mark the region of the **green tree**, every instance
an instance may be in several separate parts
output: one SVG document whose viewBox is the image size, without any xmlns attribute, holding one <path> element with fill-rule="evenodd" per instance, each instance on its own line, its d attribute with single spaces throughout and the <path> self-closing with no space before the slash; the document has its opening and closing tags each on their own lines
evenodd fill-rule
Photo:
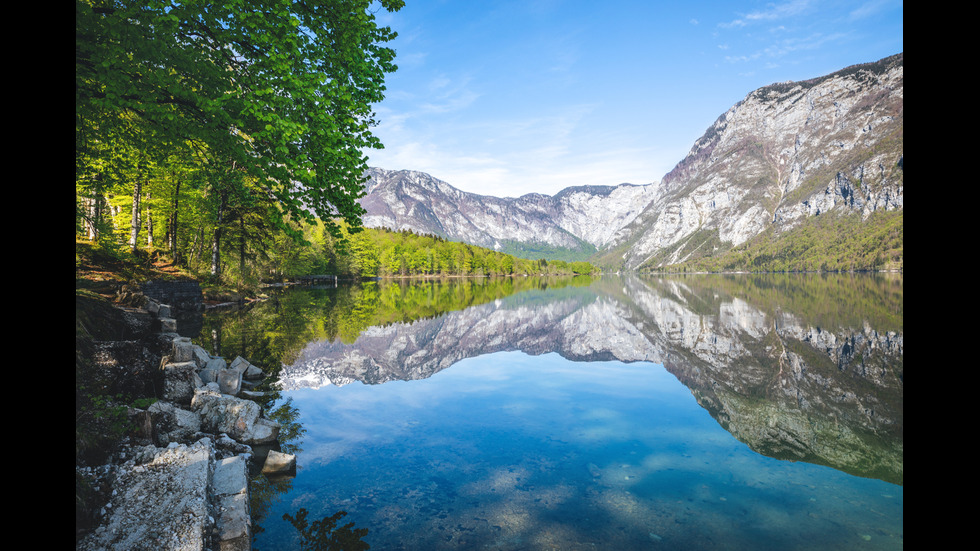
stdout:
<svg viewBox="0 0 980 551">
<path fill-rule="evenodd" d="M 76 0 L 76 194 L 85 197 L 100 183 L 95 176 L 111 169 L 104 152 L 124 150 L 126 145 L 141 152 L 163 152 L 179 147 L 245 172 L 265 195 L 277 203 L 282 214 L 311 221 L 315 216 L 325 221 L 331 234 L 340 235 L 333 219 L 342 219 L 350 228 L 359 228 L 362 210 L 355 201 L 362 195 L 366 160 L 363 149 L 382 147 L 370 130 L 376 123 L 370 106 L 384 98 L 384 75 L 395 70 L 393 50 L 383 46 L 397 35 L 387 27 L 377 27 L 371 6 L 395 12 L 405 4 L 402 0 L 336 0 L 328 3 L 281 0 L 177 3 L 170 0 Z M 228 180 L 213 183 L 224 186 Z"/>
</svg>

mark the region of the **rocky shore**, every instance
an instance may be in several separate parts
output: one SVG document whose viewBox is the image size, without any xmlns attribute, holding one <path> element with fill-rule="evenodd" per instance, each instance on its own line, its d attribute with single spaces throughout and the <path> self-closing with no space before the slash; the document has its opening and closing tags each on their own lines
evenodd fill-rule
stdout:
<svg viewBox="0 0 980 551">
<path fill-rule="evenodd" d="M 153 388 L 158 399 L 145 408 L 126 406 L 126 415 L 131 431 L 103 465 L 76 465 L 76 481 L 82 478 L 103 501 L 93 528 L 76 540 L 76 550 L 147 550 L 226 551 L 251 549 L 251 526 L 249 506 L 249 473 L 259 471 L 271 476 L 292 476 L 295 472 L 295 456 L 277 452 L 280 424 L 266 418 L 250 387 L 266 375 L 240 356 L 230 362 L 212 355 L 178 334 L 171 307 L 129 285 L 119 292 L 115 311 L 125 328 L 122 340 L 95 340 L 91 345 L 93 365 L 110 384 Z M 76 298 L 76 325 L 80 324 Z"/>
</svg>

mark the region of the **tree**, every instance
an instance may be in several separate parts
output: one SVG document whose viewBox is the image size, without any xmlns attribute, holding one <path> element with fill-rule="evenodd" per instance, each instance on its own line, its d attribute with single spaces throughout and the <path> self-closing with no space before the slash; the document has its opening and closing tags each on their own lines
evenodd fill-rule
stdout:
<svg viewBox="0 0 980 551">
<path fill-rule="evenodd" d="M 383 99 L 384 75 L 395 70 L 393 50 L 383 45 L 397 36 L 389 27 L 378 27 L 369 6 L 378 5 L 388 11 L 398 11 L 404 0 L 337 0 L 326 3 L 299 0 L 231 1 L 218 4 L 164 0 L 76 0 L 76 188 L 94 185 L 93 166 L 104 160 L 100 153 L 123 142 L 149 152 L 183 147 L 222 164 L 233 164 L 248 174 L 285 217 L 325 220 L 332 235 L 340 235 L 332 219 L 339 218 L 356 231 L 363 211 L 355 201 L 362 195 L 366 160 L 362 149 L 383 147 L 369 129 L 376 124 L 370 105 Z"/>
</svg>

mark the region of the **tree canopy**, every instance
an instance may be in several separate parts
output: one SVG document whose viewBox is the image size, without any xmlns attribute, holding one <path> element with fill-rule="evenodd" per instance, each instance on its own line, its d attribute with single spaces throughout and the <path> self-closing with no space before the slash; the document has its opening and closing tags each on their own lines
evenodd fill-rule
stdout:
<svg viewBox="0 0 980 551">
<path fill-rule="evenodd" d="M 333 231 L 332 219 L 341 219 L 350 227 L 359 227 L 362 210 L 356 201 L 362 194 L 366 163 L 363 149 L 383 147 L 369 129 L 376 124 L 371 105 L 383 99 L 385 74 L 395 70 L 393 49 L 384 46 L 397 35 L 390 28 L 377 26 L 372 8 L 396 11 L 405 4 L 402 0 L 334 0 L 326 3 L 300 0 L 228 0 L 221 3 L 167 0 L 76 0 L 76 189 L 97 186 L 126 170 L 133 180 L 176 157 L 208 169 L 207 181 L 226 200 L 247 184 L 249 193 L 278 206 L 270 211 L 297 218 L 324 220 Z"/>
<path fill-rule="evenodd" d="M 384 99 L 385 75 L 396 70 L 394 50 L 387 46 L 397 33 L 376 23 L 375 13 L 402 9 L 404 0 L 227 0 L 217 3 L 194 0 L 76 0 L 76 232 L 114 248 L 126 242 L 132 254 L 166 248 L 174 262 L 216 282 L 245 284 L 312 273 L 330 273 L 355 277 L 590 273 L 594 268 L 589 264 L 518 260 L 506 254 L 438 239 L 362 228 L 360 199 L 368 163 L 364 151 L 383 146 L 370 131 L 376 123 L 372 105 Z"/>
</svg>

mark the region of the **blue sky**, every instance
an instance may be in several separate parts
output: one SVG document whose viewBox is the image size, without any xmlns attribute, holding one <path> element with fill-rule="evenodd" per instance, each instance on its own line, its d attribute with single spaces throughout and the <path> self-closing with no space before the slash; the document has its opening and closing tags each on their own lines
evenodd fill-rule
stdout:
<svg viewBox="0 0 980 551">
<path fill-rule="evenodd" d="M 723 113 L 755 89 L 776 82 L 817 77 L 854 64 L 874 61 L 903 51 L 903 5 L 901 0 L 674 1 L 634 0 L 408 0 L 400 12 L 377 14 L 379 24 L 391 26 L 400 36 L 389 45 L 396 50 L 398 71 L 387 76 L 386 100 L 374 106 L 380 123 L 374 130 L 386 149 L 367 151 L 370 166 L 424 171 L 464 191 L 513 198 L 531 192 L 553 194 L 572 185 L 643 184 L 658 181 L 684 157 L 693 143 Z"/>
</svg>

